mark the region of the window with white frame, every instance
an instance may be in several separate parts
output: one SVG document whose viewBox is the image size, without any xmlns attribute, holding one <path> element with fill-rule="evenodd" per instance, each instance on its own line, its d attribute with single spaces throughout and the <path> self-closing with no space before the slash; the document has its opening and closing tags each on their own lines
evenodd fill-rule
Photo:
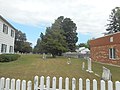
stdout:
<svg viewBox="0 0 120 90">
<path fill-rule="evenodd" d="M 3 25 L 3 32 L 6 34 L 8 34 L 8 26 L 4 24 Z"/>
<path fill-rule="evenodd" d="M 109 58 L 111 59 L 115 59 L 116 58 L 115 51 L 116 51 L 115 48 L 109 48 Z"/>
<path fill-rule="evenodd" d="M 11 37 L 14 37 L 14 30 L 11 29 Z"/>
<path fill-rule="evenodd" d="M 9 51 L 11 54 L 13 51 L 13 46 L 10 46 Z"/>
<path fill-rule="evenodd" d="M 1 46 L 1 52 L 4 53 L 7 51 L 7 45 L 3 44 Z"/>
</svg>

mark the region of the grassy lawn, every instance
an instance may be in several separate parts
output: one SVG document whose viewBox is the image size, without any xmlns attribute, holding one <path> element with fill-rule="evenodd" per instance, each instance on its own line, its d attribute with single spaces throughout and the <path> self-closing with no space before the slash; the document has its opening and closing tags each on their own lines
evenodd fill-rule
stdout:
<svg viewBox="0 0 120 90">
<path fill-rule="evenodd" d="M 85 70 L 83 71 L 81 67 L 82 67 L 82 62 L 85 62 L 85 66 L 87 70 L 87 64 L 86 60 L 80 59 L 76 59 L 72 58 L 71 61 L 72 62 L 69 66 L 67 63 L 67 60 L 69 59 L 62 57 L 52 58 L 48 58 L 45 60 L 43 60 L 41 55 L 21 55 L 21 57 L 16 61 L 4 63 L 0 63 L 0 77 L 6 77 L 18 79 L 18 78 L 22 80 L 24 79 L 27 80 L 32 80 L 32 82 L 35 75 L 42 76 L 48 76 L 52 77 L 56 76 L 58 82 L 58 79 L 61 75 L 64 79 L 63 78 L 63 82 L 65 78 L 68 77 L 70 78 L 70 82 L 73 77 L 74 77 L 78 80 L 80 78 L 83 78 L 85 84 L 85 79 L 89 78 L 91 80 L 95 79 L 100 80 L 100 78 L 96 76 L 92 73 L 92 74 L 86 72 Z M 102 74 L 102 66 L 104 66 L 110 69 L 112 73 L 112 77 L 113 81 L 119 80 L 120 82 L 120 67 L 118 67 L 102 64 L 95 62 L 93 62 L 92 65 L 93 71 L 101 76 Z M 77 80 L 77 85 L 78 83 L 78 81 Z M 98 83 L 99 85 L 99 82 Z"/>
</svg>

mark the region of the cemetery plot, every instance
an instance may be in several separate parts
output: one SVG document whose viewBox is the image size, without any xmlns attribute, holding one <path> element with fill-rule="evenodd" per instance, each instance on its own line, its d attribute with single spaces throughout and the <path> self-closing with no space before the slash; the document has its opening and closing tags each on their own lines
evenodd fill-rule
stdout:
<svg viewBox="0 0 120 90">
<path fill-rule="evenodd" d="M 118 67 L 102 64 L 95 62 L 91 62 L 91 70 L 89 66 L 89 70 L 93 71 L 93 73 L 91 73 L 86 72 L 86 69 L 88 69 L 88 60 L 80 59 L 71 58 L 71 64 L 67 65 L 68 58 L 61 57 L 53 58 L 48 58 L 48 56 L 47 55 L 47 60 L 43 60 L 43 55 L 34 55 L 30 54 L 32 55 L 22 55 L 17 61 L 4 63 L 0 63 L 0 77 L 5 77 L 18 79 L 18 78 L 22 80 L 24 79 L 28 81 L 29 80 L 33 81 L 34 76 L 38 75 L 39 76 L 48 76 L 52 77 L 56 76 L 57 78 L 60 77 L 64 78 L 65 79 L 67 77 L 71 78 L 75 77 L 78 82 L 78 80 L 79 78 L 83 78 L 81 79 L 86 80 L 88 77 L 91 80 L 96 79 L 97 81 L 101 79 L 102 77 L 103 68 L 102 67 L 104 66 L 109 69 L 112 74 L 112 81 L 114 82 L 118 80 L 119 82 L 120 80 L 120 67 Z M 70 82 L 70 86 L 72 83 L 73 82 Z M 100 83 L 101 82 L 98 82 L 98 86 Z M 78 83 L 76 83 L 77 85 L 78 87 Z M 95 73 L 97 74 L 95 75 L 94 72 Z M 98 73 L 99 77 L 97 75 Z M 84 61 L 84 65 L 83 63 Z M 85 70 L 82 70 L 83 69 Z"/>
</svg>

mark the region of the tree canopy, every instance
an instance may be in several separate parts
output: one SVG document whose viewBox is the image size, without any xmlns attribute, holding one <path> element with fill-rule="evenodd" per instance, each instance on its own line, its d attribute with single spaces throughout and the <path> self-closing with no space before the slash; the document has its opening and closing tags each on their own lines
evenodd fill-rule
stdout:
<svg viewBox="0 0 120 90">
<path fill-rule="evenodd" d="M 109 22 L 111 23 L 107 24 L 108 28 L 106 30 L 108 31 L 108 35 L 110 33 L 115 33 L 120 31 L 120 7 L 115 7 L 112 11 L 110 16 L 109 17 Z"/>
<path fill-rule="evenodd" d="M 77 45 L 77 48 L 84 47 L 90 49 L 90 45 L 89 44 L 90 40 L 88 40 L 87 43 L 81 43 Z"/>
<path fill-rule="evenodd" d="M 77 33 L 76 32 L 77 28 L 75 23 L 69 18 L 65 18 L 63 21 L 62 26 L 63 31 L 64 29 L 64 34 L 66 38 L 66 39 L 67 44 L 69 51 L 73 52 L 71 51 L 75 51 L 76 47 L 76 43 L 78 40 Z"/>
<path fill-rule="evenodd" d="M 61 17 L 58 17 L 52 25 L 51 27 L 47 27 L 46 30 L 45 34 L 44 36 L 42 32 L 40 35 L 40 38 L 38 38 L 37 43 L 34 49 L 34 51 L 38 52 L 39 53 L 50 53 L 54 56 L 53 57 L 57 55 L 61 55 L 63 52 L 70 51 L 75 51 L 76 45 L 76 41 L 77 43 L 78 39 L 76 31 L 77 28 L 75 23 L 69 18 L 64 18 L 63 16 L 59 16 Z"/>
<path fill-rule="evenodd" d="M 14 46 L 15 52 L 19 52 L 18 51 L 22 53 L 28 53 L 32 51 L 31 43 L 29 42 L 27 42 L 26 34 L 21 32 L 22 31 L 16 30 L 15 33 L 15 48 Z"/>
</svg>

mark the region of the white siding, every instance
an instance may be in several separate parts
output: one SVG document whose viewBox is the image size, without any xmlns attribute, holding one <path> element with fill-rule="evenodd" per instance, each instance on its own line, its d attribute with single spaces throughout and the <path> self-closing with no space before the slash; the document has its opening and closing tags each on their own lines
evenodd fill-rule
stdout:
<svg viewBox="0 0 120 90">
<path fill-rule="evenodd" d="M 7 46 L 7 52 L 5 53 L 9 53 L 9 50 L 10 46 L 13 46 L 13 54 L 14 52 L 14 42 L 15 35 L 14 35 L 14 36 L 13 38 L 11 35 L 11 29 L 14 30 L 13 28 L 11 27 L 0 18 L 0 55 L 1 53 L 1 46 L 2 44 L 6 44 Z M 8 27 L 8 34 L 5 34 L 3 31 L 3 24 L 6 24 Z M 14 33 L 15 34 L 15 31 L 14 32 Z"/>
</svg>

